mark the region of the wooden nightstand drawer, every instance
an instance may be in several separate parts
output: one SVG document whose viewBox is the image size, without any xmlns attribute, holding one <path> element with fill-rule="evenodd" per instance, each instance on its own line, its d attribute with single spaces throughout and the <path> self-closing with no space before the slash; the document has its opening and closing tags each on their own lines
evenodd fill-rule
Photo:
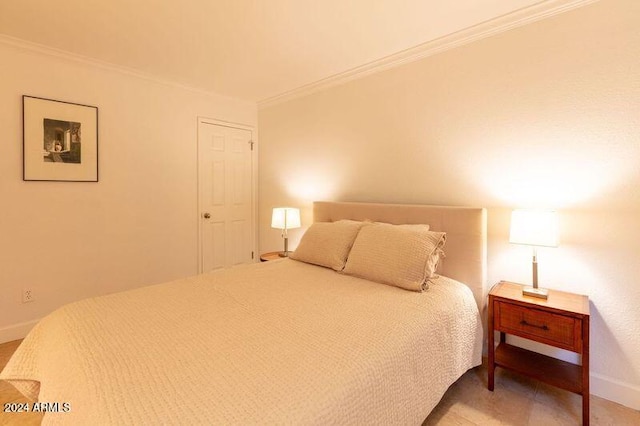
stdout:
<svg viewBox="0 0 640 426">
<path fill-rule="evenodd" d="M 581 341 L 582 332 L 581 327 L 582 322 L 572 317 L 555 314 L 536 309 L 529 308 L 498 301 L 496 308 L 496 322 L 495 326 L 497 330 L 522 337 L 535 340 L 575 352 L 581 352 L 582 348 Z"/>
</svg>

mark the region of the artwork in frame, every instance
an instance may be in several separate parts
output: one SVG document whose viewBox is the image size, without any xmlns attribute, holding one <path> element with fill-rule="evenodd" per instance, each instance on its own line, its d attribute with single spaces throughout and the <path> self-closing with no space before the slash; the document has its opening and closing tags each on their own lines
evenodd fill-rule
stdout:
<svg viewBox="0 0 640 426">
<path fill-rule="evenodd" d="M 98 107 L 23 95 L 23 181 L 59 181 L 98 182 Z"/>
</svg>

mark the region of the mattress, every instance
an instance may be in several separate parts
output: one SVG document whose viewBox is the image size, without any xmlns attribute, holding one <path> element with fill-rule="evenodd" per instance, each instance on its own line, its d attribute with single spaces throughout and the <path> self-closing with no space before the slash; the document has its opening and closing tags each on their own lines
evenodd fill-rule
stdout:
<svg viewBox="0 0 640 426">
<path fill-rule="evenodd" d="M 0 376 L 32 399 L 69 408 L 44 415 L 43 424 L 350 424 L 420 424 L 438 402 L 448 387 L 470 368 L 480 364 L 482 345 L 481 319 L 472 293 L 466 285 L 442 276 L 432 282 L 428 291 L 417 293 L 345 275 L 332 270 L 287 259 L 242 266 L 157 285 L 80 301 L 64 306 L 40 321 L 25 339 Z"/>
</svg>

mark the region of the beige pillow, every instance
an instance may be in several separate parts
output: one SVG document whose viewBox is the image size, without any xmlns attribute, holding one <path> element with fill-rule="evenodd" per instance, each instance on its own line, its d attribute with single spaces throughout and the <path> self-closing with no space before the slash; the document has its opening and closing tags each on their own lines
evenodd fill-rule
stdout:
<svg viewBox="0 0 640 426">
<path fill-rule="evenodd" d="M 316 222 L 309 227 L 303 236 L 295 252 L 291 253 L 290 258 L 296 260 L 331 268 L 337 271 L 341 271 L 344 268 L 346 260 L 355 239 L 360 229 L 365 223 L 349 220 L 340 220 L 335 222 Z"/>
<path fill-rule="evenodd" d="M 428 226 L 375 224 L 361 229 L 354 243 L 343 273 L 390 285 L 414 291 L 422 291 L 428 288 L 428 280 L 434 276 L 445 242 L 446 234 L 442 232 L 432 232 L 428 230 Z"/>
</svg>

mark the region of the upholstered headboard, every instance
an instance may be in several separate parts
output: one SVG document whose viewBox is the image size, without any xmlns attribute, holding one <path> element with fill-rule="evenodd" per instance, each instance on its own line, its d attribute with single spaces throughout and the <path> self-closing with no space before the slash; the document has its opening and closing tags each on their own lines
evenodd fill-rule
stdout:
<svg viewBox="0 0 640 426">
<path fill-rule="evenodd" d="M 314 201 L 314 222 L 329 222 L 344 219 L 379 221 L 396 224 L 428 224 L 433 231 L 447 232 L 447 241 L 444 249 L 446 256 L 439 269 L 439 273 L 464 283 L 472 289 L 481 312 L 483 308 L 486 289 L 486 243 L 487 239 L 486 212 L 484 208 L 392 204 Z"/>
</svg>

